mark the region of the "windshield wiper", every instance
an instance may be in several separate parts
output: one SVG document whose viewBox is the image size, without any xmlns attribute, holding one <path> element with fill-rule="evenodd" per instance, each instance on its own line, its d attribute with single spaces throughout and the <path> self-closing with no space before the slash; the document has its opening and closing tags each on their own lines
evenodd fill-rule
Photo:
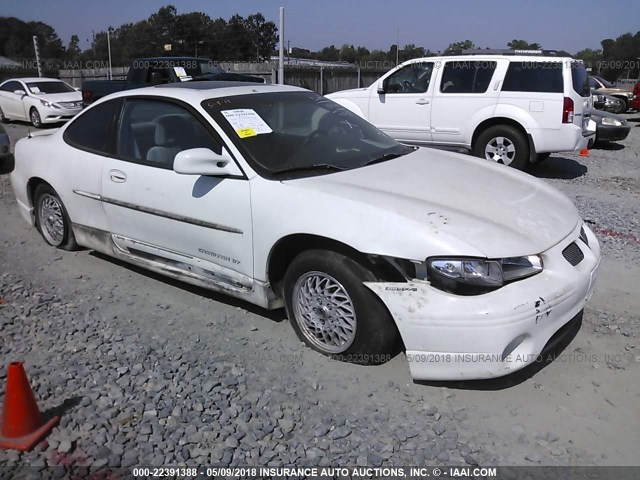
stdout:
<svg viewBox="0 0 640 480">
<path fill-rule="evenodd" d="M 380 156 L 374 158 L 364 163 L 362 166 L 366 166 L 394 159 L 405 155 L 411 152 L 416 150 L 416 147 L 407 147 L 403 151 L 399 152 L 387 153 Z"/>
<path fill-rule="evenodd" d="M 331 171 L 344 171 L 345 168 L 330 164 L 311 164 L 313 165 L 298 166 L 271 171 L 272 174 L 291 173 L 301 171 L 316 171 L 320 170 Z"/>
</svg>

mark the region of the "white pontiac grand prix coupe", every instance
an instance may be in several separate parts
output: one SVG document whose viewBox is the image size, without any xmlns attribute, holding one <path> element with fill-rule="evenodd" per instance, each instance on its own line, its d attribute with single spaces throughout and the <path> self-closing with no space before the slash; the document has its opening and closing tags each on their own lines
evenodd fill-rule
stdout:
<svg viewBox="0 0 640 480">
<path fill-rule="evenodd" d="M 532 363 L 553 335 L 578 316 L 592 292 L 600 255 L 599 243 L 568 198 L 543 182 L 508 167 L 458 154 L 401 145 L 350 111 L 314 93 L 296 87 L 217 82 L 202 82 L 159 86 L 117 93 L 97 102 L 59 130 L 18 141 L 12 182 L 22 216 L 37 227 L 48 244 L 68 250 L 83 246 L 166 275 L 231 295 L 269 309 L 284 307 L 299 338 L 318 352 L 355 363 L 382 363 L 403 343 L 414 379 L 475 379 L 502 376 Z"/>
</svg>

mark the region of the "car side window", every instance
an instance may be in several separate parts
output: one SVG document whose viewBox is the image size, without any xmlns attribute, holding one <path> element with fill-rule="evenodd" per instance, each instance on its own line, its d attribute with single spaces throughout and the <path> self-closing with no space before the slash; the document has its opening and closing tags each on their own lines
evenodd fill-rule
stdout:
<svg viewBox="0 0 640 480">
<path fill-rule="evenodd" d="M 24 88 L 19 83 L 14 81 L 10 81 L 0 87 L 0 90 L 9 92 L 13 93 L 16 90 L 23 90 Z"/>
<path fill-rule="evenodd" d="M 386 79 L 384 83 L 385 93 L 426 93 L 429 87 L 434 67 L 434 62 L 415 62 L 404 67 L 395 72 Z"/>
<path fill-rule="evenodd" d="M 189 110 L 173 102 L 152 99 L 131 99 L 126 101 L 118 134 L 116 154 L 121 159 L 160 168 L 172 169 L 175 156 L 181 151 L 196 148 L 207 148 L 219 154 L 222 150 L 222 146 Z"/>
<path fill-rule="evenodd" d="M 560 93 L 564 92 L 563 73 L 563 64 L 560 62 L 511 62 L 505 76 L 502 91 L 525 92 Z"/>
<path fill-rule="evenodd" d="M 497 62 L 493 61 L 450 61 L 445 63 L 440 88 L 441 93 L 451 94 L 485 93 L 488 89 L 497 66 Z"/>
<path fill-rule="evenodd" d="M 64 140 L 69 144 L 77 148 L 99 154 L 109 155 L 113 155 L 112 140 L 112 128 L 115 122 L 120 109 L 121 100 L 117 99 L 96 105 L 78 115 L 66 129 L 64 133 Z"/>
</svg>

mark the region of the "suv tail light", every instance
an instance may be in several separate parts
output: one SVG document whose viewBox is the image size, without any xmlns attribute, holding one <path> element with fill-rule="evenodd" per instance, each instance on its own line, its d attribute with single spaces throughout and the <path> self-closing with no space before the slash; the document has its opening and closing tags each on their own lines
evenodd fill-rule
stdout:
<svg viewBox="0 0 640 480">
<path fill-rule="evenodd" d="M 574 103 L 572 99 L 568 97 L 564 97 L 563 114 L 562 119 L 562 123 L 573 123 L 574 117 Z"/>
</svg>

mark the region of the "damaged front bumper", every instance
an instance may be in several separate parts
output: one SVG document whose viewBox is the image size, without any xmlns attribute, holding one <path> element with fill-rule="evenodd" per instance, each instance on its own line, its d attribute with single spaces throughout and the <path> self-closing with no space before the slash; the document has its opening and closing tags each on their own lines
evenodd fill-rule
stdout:
<svg viewBox="0 0 640 480">
<path fill-rule="evenodd" d="M 588 244 L 579 239 L 579 227 L 575 232 L 557 245 L 541 255 L 544 263 L 544 270 L 538 275 L 509 284 L 493 292 L 475 296 L 461 296 L 438 290 L 425 281 L 416 280 L 405 283 L 378 283 L 370 282 L 365 284 L 384 302 L 396 323 L 404 343 L 412 377 L 416 380 L 463 380 L 493 378 L 509 374 L 535 362 L 550 338 L 581 311 L 592 294 L 600 259 L 600 247 L 594 234 L 585 227 Z M 584 258 L 574 266 L 568 259 L 575 263 L 577 259 L 565 253 L 569 247 L 575 252 L 573 244 L 579 248 Z"/>
</svg>

